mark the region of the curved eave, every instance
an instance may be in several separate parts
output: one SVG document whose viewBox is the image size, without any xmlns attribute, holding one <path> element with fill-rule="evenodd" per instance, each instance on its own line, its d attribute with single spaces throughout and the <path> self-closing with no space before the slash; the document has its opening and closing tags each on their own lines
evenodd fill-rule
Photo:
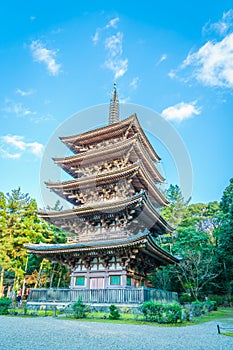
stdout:
<svg viewBox="0 0 233 350">
<path fill-rule="evenodd" d="M 89 160 L 93 162 L 93 158 L 96 159 L 106 156 L 108 157 L 113 151 L 117 154 L 122 154 L 121 152 L 128 149 L 137 139 L 140 140 L 137 133 L 131 137 L 127 139 L 119 141 L 119 142 L 105 146 L 98 148 L 92 149 L 82 153 L 60 158 L 53 158 L 53 159 L 56 164 L 63 163 L 71 163 L 75 161 L 79 163 L 82 163 L 85 159 L 85 164 L 89 164 L 88 163 Z"/>
<path fill-rule="evenodd" d="M 26 245 L 27 250 L 28 249 L 32 249 L 36 251 L 44 252 L 47 251 L 55 253 L 60 252 L 73 252 L 78 251 L 81 249 L 82 251 L 89 250 L 94 250 L 116 248 L 120 248 L 123 246 L 127 247 L 128 246 L 132 245 L 132 243 L 136 244 L 140 244 L 145 243 L 145 236 L 147 236 L 143 233 L 140 233 L 140 234 L 126 238 L 122 239 L 111 240 L 103 241 L 90 242 L 82 243 L 76 243 L 54 244 L 42 244 L 44 243 L 36 244 L 30 244 Z"/>
<path fill-rule="evenodd" d="M 164 263 L 164 261 L 167 263 L 174 264 L 180 261 L 175 257 L 157 245 L 154 241 L 150 234 L 140 233 L 141 234 L 124 239 L 119 239 L 114 241 L 110 241 L 92 242 L 83 244 L 77 243 L 55 244 L 28 244 L 24 246 L 27 248 L 28 253 L 32 253 L 51 257 L 57 254 L 69 254 L 81 252 L 95 251 L 97 252 L 111 250 L 115 250 L 127 248 L 132 247 L 138 247 L 144 251 L 149 253 L 157 259 Z"/>
<path fill-rule="evenodd" d="M 134 119 L 135 115 L 132 115 L 128 117 L 116 123 L 115 123 L 102 127 L 82 133 L 69 136 L 63 136 L 59 137 L 61 141 L 74 151 L 75 151 L 75 145 L 78 144 L 87 145 L 92 144 L 96 142 L 101 139 L 102 140 L 104 140 L 112 138 L 124 134 L 133 119 Z"/>
<path fill-rule="evenodd" d="M 65 199 L 69 201 L 69 192 L 66 196 L 64 193 L 64 190 L 72 191 L 73 190 L 82 190 L 88 188 L 94 188 L 99 185 L 113 183 L 122 179 L 129 178 L 137 176 L 137 172 L 139 180 L 148 191 L 148 192 L 154 199 L 157 202 L 161 205 L 168 205 L 168 201 L 157 188 L 155 184 L 151 179 L 146 169 L 141 161 L 137 161 L 139 162 L 133 164 L 117 170 L 86 177 L 76 179 L 58 183 L 47 182 L 46 184 L 48 188 L 52 190 L 60 196 Z M 75 204 L 72 200 L 71 204 Z M 143 189 L 142 187 L 139 189 Z"/>
<path fill-rule="evenodd" d="M 143 212 L 150 222 L 151 228 L 159 225 L 164 233 L 167 232 L 172 232 L 173 228 L 161 217 L 151 202 L 148 196 L 144 191 L 138 194 L 123 200 L 118 200 L 96 203 L 92 205 L 86 205 L 71 210 L 57 211 L 43 211 L 39 212 L 39 216 L 49 221 L 52 221 L 56 219 L 67 219 L 71 220 L 77 217 L 81 217 L 91 215 L 99 215 L 99 213 L 115 213 L 122 210 L 125 210 L 130 207 L 134 207 L 138 203 L 143 206 Z"/>
<path fill-rule="evenodd" d="M 76 150 L 75 146 L 76 144 L 85 145 L 94 144 L 100 140 L 108 140 L 114 137 L 121 135 L 123 136 L 124 132 L 126 132 L 128 128 L 132 125 L 134 126 L 134 132 L 139 134 L 142 141 L 148 150 L 153 160 L 157 162 L 160 161 L 160 158 L 155 151 L 147 138 L 140 125 L 136 114 L 133 115 L 119 122 L 108 125 L 107 126 L 92 130 L 84 133 L 71 136 L 60 137 L 60 140 L 76 154 Z"/>
<path fill-rule="evenodd" d="M 138 156 L 139 159 L 143 159 L 143 162 L 147 168 L 153 178 L 157 181 L 162 182 L 165 180 L 157 169 L 141 142 L 137 133 L 134 136 L 130 138 L 112 145 L 107 146 L 99 149 L 91 150 L 84 154 L 80 154 L 62 158 L 53 158 L 54 162 L 73 177 L 78 176 L 73 169 L 72 171 L 72 167 L 77 166 L 92 166 L 96 164 L 100 161 L 103 162 L 113 158 L 122 156 L 123 152 L 129 152 L 131 147 L 134 147 L 134 150 Z"/>
<path fill-rule="evenodd" d="M 159 162 L 161 159 L 155 151 L 145 134 L 140 124 L 136 114 L 135 113 L 135 118 L 133 119 L 133 123 L 138 133 L 139 130 L 139 133 L 146 147 L 146 148 L 150 150 L 150 154 L 152 155 L 153 153 L 154 157 L 154 161 L 155 161 Z"/>
<path fill-rule="evenodd" d="M 60 140 L 66 144 L 67 143 L 72 143 L 70 142 L 76 143 L 81 142 L 79 143 L 84 143 L 89 144 L 92 139 L 96 137 L 100 137 L 106 135 L 111 135 L 111 133 L 113 133 L 118 132 L 118 136 L 121 132 L 121 131 L 128 127 L 128 126 L 135 117 L 135 114 L 134 114 L 130 116 L 116 123 L 115 123 L 102 127 L 79 134 L 77 134 L 69 136 L 64 136 L 60 137 Z"/>
<path fill-rule="evenodd" d="M 163 258 L 166 258 L 166 261 L 170 264 L 175 264 L 179 263 L 180 260 L 176 257 L 165 250 L 159 246 L 158 246 L 154 240 L 154 238 L 150 235 L 148 235 L 148 243 L 147 248 L 152 251 L 152 253 L 156 251 L 157 258 L 160 257 L 161 261 L 165 259 Z"/>
<path fill-rule="evenodd" d="M 138 202 L 141 202 L 143 198 L 143 193 L 141 193 L 136 195 L 129 198 L 123 199 L 125 200 L 115 200 L 111 201 L 94 203 L 91 205 L 85 205 L 81 207 L 70 210 L 58 211 L 40 211 L 39 213 L 40 217 L 45 218 L 52 218 L 50 219 L 57 218 L 71 218 L 77 216 L 83 216 L 83 215 L 99 213 L 100 212 L 113 213 L 117 212 L 117 211 L 128 207 Z"/>
<path fill-rule="evenodd" d="M 149 217 L 151 217 L 152 222 L 155 217 L 156 219 L 156 224 L 158 223 L 161 227 L 161 228 L 167 232 L 173 232 L 174 229 L 169 225 L 166 221 L 156 210 L 149 198 L 147 194 L 144 193 L 144 201 L 142 202 L 145 208 L 145 211 L 147 211 Z"/>
<path fill-rule="evenodd" d="M 46 182 L 46 185 L 51 189 L 67 189 L 86 188 L 94 186 L 92 185 L 94 184 L 111 183 L 115 180 L 129 176 L 135 171 L 139 170 L 139 164 L 137 163 L 133 163 L 133 164 L 117 170 L 115 171 L 111 171 L 90 176 L 83 177 L 72 180 L 67 181 L 58 183 Z"/>
</svg>

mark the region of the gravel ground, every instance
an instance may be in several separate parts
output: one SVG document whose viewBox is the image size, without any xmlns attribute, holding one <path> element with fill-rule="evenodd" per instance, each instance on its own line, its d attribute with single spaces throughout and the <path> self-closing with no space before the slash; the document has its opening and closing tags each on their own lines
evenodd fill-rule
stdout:
<svg viewBox="0 0 233 350">
<path fill-rule="evenodd" d="M 70 320 L 61 320 L 50 317 L 33 318 L 13 317 L 0 316 L 0 349 L 8 350 L 32 350 L 52 350 L 56 349 L 63 350 L 75 350 L 79 349 L 86 350 L 133 350 L 138 349 L 142 350 L 146 349 L 171 350 L 233 350 L 233 337 L 229 337 L 217 334 L 217 323 L 224 327 L 233 327 L 233 319 L 231 323 L 213 321 L 196 326 L 178 327 L 158 327 L 143 325 L 125 325 L 105 323 L 83 322 L 78 322 Z"/>
</svg>

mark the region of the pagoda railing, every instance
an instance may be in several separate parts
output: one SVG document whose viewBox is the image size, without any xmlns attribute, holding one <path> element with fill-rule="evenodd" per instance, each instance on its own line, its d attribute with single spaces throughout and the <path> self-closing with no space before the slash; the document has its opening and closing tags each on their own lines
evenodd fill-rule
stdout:
<svg viewBox="0 0 233 350">
<path fill-rule="evenodd" d="M 158 302 L 169 303 L 173 302 L 178 301 L 178 297 L 177 293 L 161 290 L 151 288 L 141 287 L 130 287 L 132 288 L 96 289 L 41 289 L 31 289 L 29 294 L 28 301 L 30 303 L 63 303 L 68 304 L 77 301 L 80 297 L 84 303 L 97 304 L 139 304 L 150 300 Z"/>
</svg>

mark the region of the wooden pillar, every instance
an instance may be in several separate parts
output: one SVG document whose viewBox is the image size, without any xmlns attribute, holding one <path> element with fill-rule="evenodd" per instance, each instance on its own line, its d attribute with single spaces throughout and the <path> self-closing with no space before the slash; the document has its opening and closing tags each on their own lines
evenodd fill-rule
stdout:
<svg viewBox="0 0 233 350">
<path fill-rule="evenodd" d="M 85 288 L 88 289 L 90 289 L 90 268 L 87 268 L 87 271 L 85 275 L 86 279 L 86 284 Z"/>
<path fill-rule="evenodd" d="M 109 272 L 108 267 L 105 268 L 104 279 L 104 289 L 107 289 L 109 286 Z"/>
<path fill-rule="evenodd" d="M 121 273 L 121 285 L 122 287 L 126 287 L 127 285 L 127 272 L 124 268 Z"/>
</svg>

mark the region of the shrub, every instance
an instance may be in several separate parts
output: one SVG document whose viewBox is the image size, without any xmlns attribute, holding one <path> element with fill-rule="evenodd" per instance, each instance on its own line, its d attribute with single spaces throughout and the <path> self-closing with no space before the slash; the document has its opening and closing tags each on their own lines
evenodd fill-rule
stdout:
<svg viewBox="0 0 233 350">
<path fill-rule="evenodd" d="M 88 310 L 88 309 L 87 305 L 83 303 L 81 298 L 79 298 L 78 301 L 73 304 L 72 307 L 74 314 L 74 318 L 78 319 L 80 318 L 84 318 L 86 317 L 86 313 Z"/>
<path fill-rule="evenodd" d="M 191 303 L 191 311 L 194 317 L 196 316 L 197 317 L 202 315 L 203 314 L 213 311 L 217 310 L 217 303 L 214 301 L 212 301 L 208 299 L 204 302 L 196 301 Z"/>
<path fill-rule="evenodd" d="M 203 307 L 203 303 L 199 301 L 195 301 L 191 303 L 191 310 L 194 317 L 202 316 L 200 315 L 203 313 L 204 313 Z"/>
<path fill-rule="evenodd" d="M 141 310 L 143 314 L 147 320 L 159 323 L 174 323 L 181 322 L 182 316 L 182 309 L 180 305 L 181 304 L 176 303 L 172 304 L 167 304 L 155 303 L 151 301 L 150 302 L 146 302 L 142 304 Z"/>
<path fill-rule="evenodd" d="M 179 300 L 182 305 L 188 303 L 189 303 L 193 301 L 194 301 L 193 297 L 187 294 L 183 294 L 179 296 Z"/>
<path fill-rule="evenodd" d="M 188 308 L 183 308 L 182 310 L 181 319 L 182 321 L 186 320 L 184 321 L 190 321 L 191 319 L 190 310 L 186 309 Z"/>
<path fill-rule="evenodd" d="M 10 299 L 3 297 L 4 298 L 0 298 L 0 315 L 5 315 L 9 313 L 9 308 L 12 303 L 12 301 Z"/>
<path fill-rule="evenodd" d="M 163 312 L 163 305 L 160 303 L 155 303 L 151 301 L 149 302 L 144 302 L 142 305 L 141 310 L 146 319 L 150 321 L 159 322 L 162 314 Z"/>
<path fill-rule="evenodd" d="M 204 303 L 205 306 L 207 310 L 207 312 L 216 311 L 217 309 L 217 303 L 218 302 L 207 299 Z"/>
<path fill-rule="evenodd" d="M 165 304 L 164 306 L 164 310 L 166 315 L 162 320 L 163 323 L 176 323 L 181 321 L 182 315 L 182 308 L 179 303 L 176 303 L 172 304 Z"/>
<path fill-rule="evenodd" d="M 120 318 L 120 314 L 118 308 L 114 305 L 110 305 L 109 310 L 110 308 L 110 311 L 109 318 L 115 320 L 119 319 Z"/>
<path fill-rule="evenodd" d="M 214 301 L 216 302 L 217 306 L 229 306 L 229 304 L 226 297 L 221 295 L 210 295 L 209 298 L 209 300 Z"/>
</svg>

